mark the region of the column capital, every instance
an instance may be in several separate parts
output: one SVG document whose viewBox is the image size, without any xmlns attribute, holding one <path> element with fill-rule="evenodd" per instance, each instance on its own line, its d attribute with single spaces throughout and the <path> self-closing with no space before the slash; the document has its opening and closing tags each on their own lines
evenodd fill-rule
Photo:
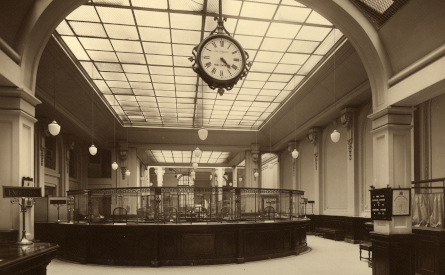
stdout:
<svg viewBox="0 0 445 275">
<path fill-rule="evenodd" d="M 414 107 L 397 107 L 391 106 L 376 112 L 369 115 L 368 118 L 372 119 L 372 130 L 377 130 L 377 129 L 388 125 L 392 125 L 407 126 L 411 125 L 412 120 L 412 116 L 415 109 Z"/>
<path fill-rule="evenodd" d="M 314 127 L 309 130 L 309 134 L 307 135 L 307 139 L 315 146 L 317 145 L 318 139 L 320 134 L 322 130 L 320 127 Z"/>
</svg>

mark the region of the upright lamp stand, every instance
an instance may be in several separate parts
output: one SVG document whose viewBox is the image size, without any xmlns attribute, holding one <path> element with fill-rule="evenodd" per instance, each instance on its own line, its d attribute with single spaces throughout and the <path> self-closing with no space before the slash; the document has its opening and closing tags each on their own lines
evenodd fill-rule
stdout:
<svg viewBox="0 0 445 275">
<path fill-rule="evenodd" d="M 20 205 L 21 205 L 21 209 L 23 220 L 23 226 L 22 235 L 22 239 L 18 242 L 15 244 L 22 245 L 29 245 L 34 243 L 26 238 L 25 221 L 26 205 L 26 200 L 23 196 L 22 199 L 22 201 Z"/>
</svg>

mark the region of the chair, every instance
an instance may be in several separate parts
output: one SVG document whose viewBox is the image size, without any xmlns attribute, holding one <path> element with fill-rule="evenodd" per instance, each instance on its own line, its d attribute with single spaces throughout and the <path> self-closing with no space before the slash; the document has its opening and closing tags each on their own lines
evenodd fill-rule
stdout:
<svg viewBox="0 0 445 275">
<path fill-rule="evenodd" d="M 365 243 L 359 244 L 360 260 L 364 259 L 365 260 L 369 263 L 373 262 L 372 261 L 372 243 L 367 242 L 363 242 Z M 368 257 L 363 257 L 362 254 L 362 250 L 368 251 Z"/>
<path fill-rule="evenodd" d="M 113 211 L 113 224 L 118 223 L 124 223 L 123 215 L 125 212 L 125 223 L 127 223 L 127 210 L 125 208 L 121 207 L 116 207 Z M 116 215 L 115 213 L 117 209 L 118 211 L 118 213 Z M 116 218 L 117 216 L 117 220 Z"/>
</svg>

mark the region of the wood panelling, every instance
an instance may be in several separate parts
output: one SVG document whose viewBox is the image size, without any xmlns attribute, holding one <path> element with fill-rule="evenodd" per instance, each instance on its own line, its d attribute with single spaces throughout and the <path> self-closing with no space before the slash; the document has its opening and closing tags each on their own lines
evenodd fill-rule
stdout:
<svg viewBox="0 0 445 275">
<path fill-rule="evenodd" d="M 254 223 L 187 225 L 182 226 L 172 225 L 125 225 L 119 226 L 103 225 L 40 223 L 35 223 L 37 239 L 60 244 L 60 256 L 65 259 L 83 263 L 91 263 L 113 265 L 140 265 L 145 266 L 210 264 L 231 263 L 280 257 L 291 255 L 297 255 L 307 247 L 306 240 L 306 228 L 310 222 L 307 221 L 286 221 L 288 222 L 265 223 Z"/>
</svg>

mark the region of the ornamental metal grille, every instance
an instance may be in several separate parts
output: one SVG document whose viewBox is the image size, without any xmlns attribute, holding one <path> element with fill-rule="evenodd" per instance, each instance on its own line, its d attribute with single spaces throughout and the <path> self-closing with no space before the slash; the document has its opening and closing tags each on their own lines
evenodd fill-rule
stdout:
<svg viewBox="0 0 445 275">
<path fill-rule="evenodd" d="M 356 5 L 363 14 L 365 14 L 376 29 L 380 29 L 390 18 L 406 4 L 410 0 L 349 0 Z"/>
</svg>

